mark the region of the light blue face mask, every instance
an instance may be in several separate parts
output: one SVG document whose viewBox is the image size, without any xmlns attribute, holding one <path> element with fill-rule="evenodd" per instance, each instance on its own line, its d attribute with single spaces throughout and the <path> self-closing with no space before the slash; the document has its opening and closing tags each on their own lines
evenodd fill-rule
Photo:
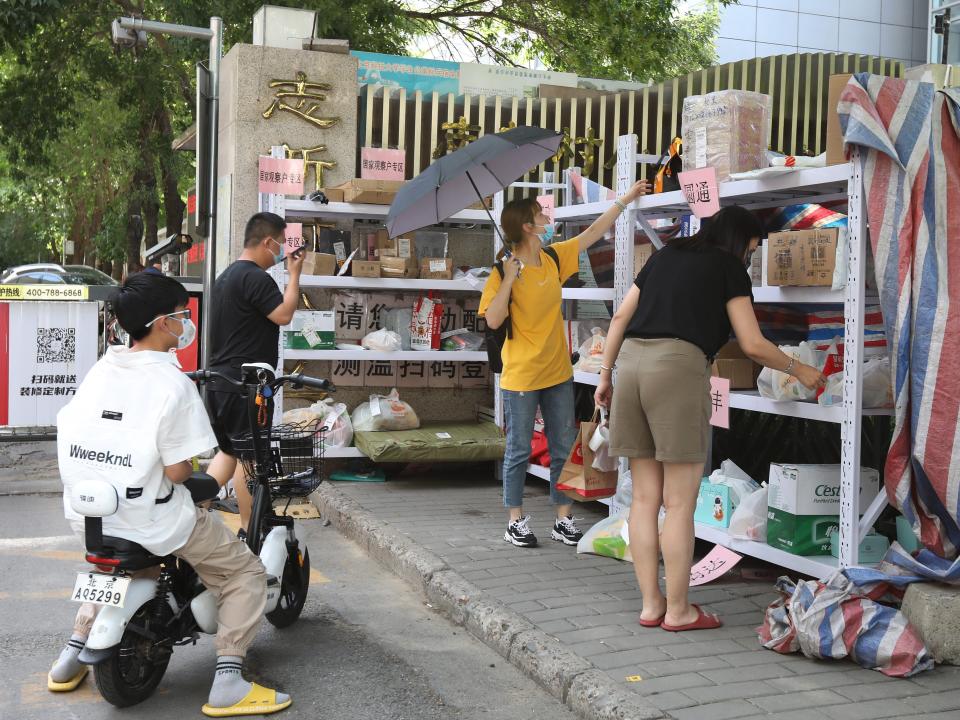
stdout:
<svg viewBox="0 0 960 720">
<path fill-rule="evenodd" d="M 542 243 L 542 244 L 547 245 L 551 242 L 555 234 L 555 227 L 553 223 L 549 223 L 544 225 L 544 232 L 538 236 Z"/>
<path fill-rule="evenodd" d="M 277 243 L 275 239 L 271 238 L 272 241 L 276 243 L 280 246 L 280 252 L 273 254 L 274 264 L 279 264 L 284 260 L 285 256 L 285 245 L 281 243 Z"/>
</svg>

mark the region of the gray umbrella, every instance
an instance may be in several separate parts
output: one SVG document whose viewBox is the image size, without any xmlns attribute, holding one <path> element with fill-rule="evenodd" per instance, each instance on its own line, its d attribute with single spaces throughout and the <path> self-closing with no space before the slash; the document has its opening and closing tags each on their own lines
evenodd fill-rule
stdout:
<svg viewBox="0 0 960 720">
<path fill-rule="evenodd" d="M 563 137 L 562 133 L 536 127 L 522 126 L 499 133 L 486 135 L 463 148 L 436 160 L 420 174 L 403 185 L 392 204 L 387 217 L 386 226 L 390 237 L 439 223 L 476 201 L 503 189 L 556 152 Z"/>
</svg>

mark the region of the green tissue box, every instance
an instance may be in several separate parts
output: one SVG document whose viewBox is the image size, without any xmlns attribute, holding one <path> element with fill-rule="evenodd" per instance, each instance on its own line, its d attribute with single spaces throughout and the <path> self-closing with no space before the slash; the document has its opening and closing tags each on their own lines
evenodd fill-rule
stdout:
<svg viewBox="0 0 960 720">
<path fill-rule="evenodd" d="M 861 539 L 859 548 L 858 563 L 862 565 L 871 564 L 878 564 L 882 559 L 886 553 L 889 547 L 889 541 L 885 536 L 874 533 L 871 533 Z M 833 532 L 830 537 L 831 543 L 831 555 L 839 559 L 839 532 Z"/>
</svg>

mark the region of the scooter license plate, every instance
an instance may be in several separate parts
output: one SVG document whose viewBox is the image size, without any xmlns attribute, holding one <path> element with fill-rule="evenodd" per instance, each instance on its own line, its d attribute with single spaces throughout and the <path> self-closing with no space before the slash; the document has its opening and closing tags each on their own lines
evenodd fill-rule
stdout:
<svg viewBox="0 0 960 720">
<path fill-rule="evenodd" d="M 73 601 L 108 606 L 123 607 L 126 593 L 131 582 L 131 578 L 92 573 L 79 573 L 71 598 Z"/>
</svg>

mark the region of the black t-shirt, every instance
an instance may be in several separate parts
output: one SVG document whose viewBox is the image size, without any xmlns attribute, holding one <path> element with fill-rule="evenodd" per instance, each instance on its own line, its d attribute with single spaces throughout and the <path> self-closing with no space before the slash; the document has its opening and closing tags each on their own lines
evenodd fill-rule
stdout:
<svg viewBox="0 0 960 720">
<path fill-rule="evenodd" d="M 743 262 L 727 251 L 711 248 L 702 251 L 668 246 L 652 255 L 634 281 L 641 293 L 638 306 L 626 329 L 625 337 L 644 338 L 676 338 L 698 345 L 711 360 L 730 337 L 731 327 L 726 309 L 727 300 L 741 296 L 752 297 L 751 280 Z"/>
<path fill-rule="evenodd" d="M 276 368 L 278 357 L 279 326 L 266 317 L 283 303 L 283 297 L 277 284 L 272 277 L 252 261 L 239 260 L 228 267 L 215 281 L 212 306 L 210 314 L 211 330 L 211 366 L 222 371 L 228 368 L 238 369 L 244 362 L 265 362 Z"/>
</svg>

